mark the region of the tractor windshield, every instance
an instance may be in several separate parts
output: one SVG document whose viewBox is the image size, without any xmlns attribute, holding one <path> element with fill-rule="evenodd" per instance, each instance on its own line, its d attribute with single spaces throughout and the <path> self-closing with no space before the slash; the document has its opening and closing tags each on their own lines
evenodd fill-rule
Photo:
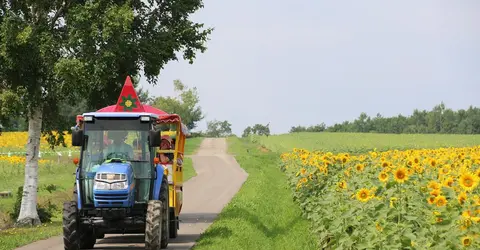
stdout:
<svg viewBox="0 0 480 250">
<path fill-rule="evenodd" d="M 86 140 L 82 153 L 80 177 L 85 180 L 85 183 L 92 183 L 96 170 L 107 160 L 115 158 L 130 162 L 134 171 L 135 179 L 146 185 L 143 195 L 148 195 L 148 187 L 149 179 L 151 179 L 153 170 L 152 165 L 154 153 L 150 153 L 150 149 L 148 143 L 148 135 L 151 124 L 147 122 L 142 122 L 137 118 L 133 119 L 125 118 L 94 118 L 93 122 L 85 123 L 84 129 Z M 87 194 L 87 204 L 90 197 Z"/>
</svg>

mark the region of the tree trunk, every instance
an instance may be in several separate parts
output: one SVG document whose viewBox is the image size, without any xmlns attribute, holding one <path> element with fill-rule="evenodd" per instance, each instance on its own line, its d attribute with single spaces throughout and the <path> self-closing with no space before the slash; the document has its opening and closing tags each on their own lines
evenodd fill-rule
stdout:
<svg viewBox="0 0 480 250">
<path fill-rule="evenodd" d="M 29 226 L 41 224 L 37 210 L 37 197 L 38 175 L 38 158 L 40 146 L 42 119 L 42 110 L 41 106 L 37 106 L 29 113 L 28 136 L 28 140 L 26 150 L 26 155 L 25 176 L 23 192 L 21 206 L 18 218 L 16 224 L 18 226 Z"/>
</svg>

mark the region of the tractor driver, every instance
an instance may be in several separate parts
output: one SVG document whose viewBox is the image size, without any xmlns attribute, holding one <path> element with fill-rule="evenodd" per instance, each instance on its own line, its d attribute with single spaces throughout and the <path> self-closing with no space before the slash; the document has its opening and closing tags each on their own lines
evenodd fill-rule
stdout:
<svg viewBox="0 0 480 250">
<path fill-rule="evenodd" d="M 104 157 L 112 158 L 123 157 L 127 156 L 128 158 L 124 160 L 131 160 L 134 158 L 134 154 L 132 146 L 126 143 L 125 143 L 128 133 L 127 131 L 108 131 L 108 139 L 114 140 L 113 141 L 113 143 L 107 146 L 105 154 L 104 152 Z"/>
</svg>

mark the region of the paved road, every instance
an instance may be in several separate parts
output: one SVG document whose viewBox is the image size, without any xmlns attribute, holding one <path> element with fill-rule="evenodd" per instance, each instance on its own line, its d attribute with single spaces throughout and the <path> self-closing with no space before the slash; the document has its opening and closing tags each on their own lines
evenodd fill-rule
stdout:
<svg viewBox="0 0 480 250">
<path fill-rule="evenodd" d="M 203 231 L 207 228 L 240 188 L 247 177 L 247 173 L 241 168 L 233 157 L 227 153 L 227 144 L 226 140 L 222 138 L 217 139 L 205 138 L 195 156 L 191 156 L 197 175 L 184 183 L 184 203 L 180 217 L 181 223 L 178 237 L 169 243 L 168 249 L 190 249 Z M 144 249 L 144 235 L 107 235 L 104 239 L 98 239 L 94 249 Z M 18 250 L 63 250 L 63 244 L 62 237 L 60 236 L 37 242 L 17 249 Z"/>
</svg>

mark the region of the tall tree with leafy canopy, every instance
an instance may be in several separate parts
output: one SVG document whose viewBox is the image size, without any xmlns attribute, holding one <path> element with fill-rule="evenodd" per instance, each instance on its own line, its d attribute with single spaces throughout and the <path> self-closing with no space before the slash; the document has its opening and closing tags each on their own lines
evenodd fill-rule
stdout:
<svg viewBox="0 0 480 250">
<path fill-rule="evenodd" d="M 198 106 L 200 99 L 196 87 L 190 88 L 184 84 L 179 80 L 174 80 L 174 89 L 178 96 L 170 97 L 171 96 L 163 97 L 161 96 L 154 99 L 153 106 L 162 110 L 168 113 L 173 113 L 177 114 L 181 117 L 183 122 L 187 127 L 190 130 L 194 129 L 197 125 L 197 122 L 201 121 L 204 117 L 203 111 L 199 105 Z"/>
<path fill-rule="evenodd" d="M 198 50 L 202 53 L 206 50 L 205 44 L 212 29 L 204 29 L 202 24 L 189 21 L 188 16 L 204 6 L 201 0 L 119 0 L 76 1 L 72 0 L 28 0 L 22 1 L 0 0 L 0 84 L 17 95 L 25 105 L 25 113 L 28 118 L 28 135 L 23 198 L 17 225 L 35 225 L 40 223 L 36 208 L 37 198 L 38 160 L 41 132 L 49 136 L 52 147 L 63 143 L 63 132 L 56 135 L 51 131 L 62 131 L 68 128 L 68 124 L 57 118 L 66 112 L 59 112 L 63 103 L 74 105 L 83 102 L 87 109 L 94 110 L 115 102 L 127 75 L 138 75 L 141 70 L 149 83 L 156 84 L 156 79 L 164 65 L 172 60 L 177 60 L 176 52 L 183 52 L 183 58 L 192 63 Z"/>
</svg>

